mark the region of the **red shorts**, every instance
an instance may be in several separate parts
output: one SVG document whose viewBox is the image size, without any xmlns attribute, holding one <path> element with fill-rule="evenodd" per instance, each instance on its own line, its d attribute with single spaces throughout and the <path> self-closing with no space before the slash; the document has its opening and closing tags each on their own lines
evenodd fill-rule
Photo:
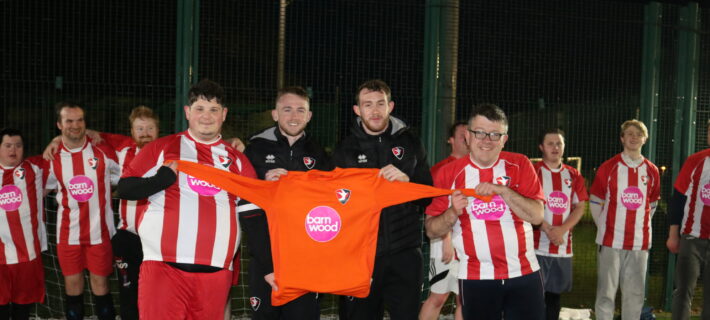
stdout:
<svg viewBox="0 0 710 320">
<path fill-rule="evenodd" d="M 224 319 L 224 311 L 232 278 L 232 271 L 225 269 L 212 273 L 194 273 L 182 271 L 160 261 L 144 261 L 140 269 L 138 291 L 138 300 L 140 319 L 144 320 L 165 319 L 199 319 L 220 320 Z"/>
<path fill-rule="evenodd" d="M 110 240 L 102 243 L 94 245 L 79 245 L 57 244 L 57 255 L 62 273 L 65 276 L 72 275 L 83 272 L 84 269 L 88 269 L 92 274 L 102 276 L 109 276 L 113 271 L 113 254 Z"/>
<path fill-rule="evenodd" d="M 11 302 L 19 304 L 44 303 L 45 293 L 44 271 L 41 256 L 31 261 L 16 264 L 4 265 L 0 265 L 0 295 L 0 305 L 5 305 Z"/>
</svg>

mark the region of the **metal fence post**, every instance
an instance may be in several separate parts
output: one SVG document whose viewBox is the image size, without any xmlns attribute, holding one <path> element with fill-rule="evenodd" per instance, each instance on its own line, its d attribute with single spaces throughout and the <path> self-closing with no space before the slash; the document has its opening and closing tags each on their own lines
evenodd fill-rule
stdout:
<svg viewBox="0 0 710 320">
<path fill-rule="evenodd" d="M 640 120 L 646 124 L 649 132 L 649 141 L 647 141 L 644 156 L 652 162 L 656 161 L 656 135 L 658 124 L 658 108 L 660 73 L 661 39 L 661 26 L 662 10 L 661 6 L 657 1 L 646 4 L 644 11 L 644 27 L 642 61 L 641 89 L 640 104 Z"/>
<path fill-rule="evenodd" d="M 454 122 L 456 107 L 456 87 L 458 52 L 459 9 L 459 0 L 427 0 L 425 16 L 425 29 L 424 52 L 422 126 L 421 137 L 426 149 L 429 153 L 431 165 L 446 156 L 445 132 L 448 126 Z"/>
<path fill-rule="evenodd" d="M 695 140 L 695 123 L 697 107 L 699 60 L 699 42 L 700 12 L 698 3 L 691 2 L 687 6 L 680 9 L 679 20 L 679 34 L 677 68 L 677 99 L 674 120 L 672 175 L 672 181 L 676 179 L 682 163 L 688 156 L 694 152 Z M 675 273 L 675 254 L 669 254 L 666 281 L 666 291 L 665 308 L 670 310 L 672 301 L 673 281 Z"/>
<path fill-rule="evenodd" d="M 195 83 L 197 79 L 198 70 L 199 38 L 199 0 L 178 0 L 177 16 L 176 69 L 176 93 L 175 106 L 176 110 L 175 119 L 175 132 L 184 131 L 187 127 L 186 119 L 182 110 L 183 106 L 187 105 L 187 94 L 191 85 Z"/>
</svg>

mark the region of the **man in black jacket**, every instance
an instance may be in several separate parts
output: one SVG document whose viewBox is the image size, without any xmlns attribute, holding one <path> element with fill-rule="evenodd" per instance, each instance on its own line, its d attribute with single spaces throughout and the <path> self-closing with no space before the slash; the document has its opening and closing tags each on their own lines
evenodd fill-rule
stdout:
<svg viewBox="0 0 710 320">
<path fill-rule="evenodd" d="M 278 124 L 253 135 L 245 152 L 260 179 L 275 181 L 290 171 L 331 170 L 332 166 L 323 148 L 303 131 L 313 115 L 309 109 L 309 98 L 306 91 L 300 87 L 287 87 L 278 91 L 275 107 L 271 115 Z M 274 307 L 271 303 L 271 290 L 278 290 L 274 277 L 267 219 L 263 211 L 259 210 L 240 210 L 240 222 L 247 235 L 249 248 L 252 258 L 249 265 L 249 279 L 250 301 L 253 311 L 253 319 L 320 319 L 320 314 L 317 293 L 309 293 L 281 307 Z M 251 204 L 247 207 L 257 208 Z"/>
<path fill-rule="evenodd" d="M 382 319 L 386 307 L 392 319 L 417 319 L 422 285 L 422 255 L 420 250 L 422 233 L 421 212 L 415 205 L 423 207 L 429 204 L 430 198 L 385 208 L 381 213 L 376 256 L 370 295 L 365 298 L 341 297 L 340 312 L 341 319 Z M 394 107 L 391 97 L 391 91 L 387 84 L 380 80 L 370 80 L 359 86 L 353 110 L 358 117 L 351 129 L 351 135 L 340 142 L 333 155 L 334 164 L 338 167 L 347 168 L 381 168 L 380 174 L 387 180 L 409 182 L 431 185 L 432 181 L 424 149 L 419 139 L 409 131 L 404 122 L 389 115 Z"/>
</svg>

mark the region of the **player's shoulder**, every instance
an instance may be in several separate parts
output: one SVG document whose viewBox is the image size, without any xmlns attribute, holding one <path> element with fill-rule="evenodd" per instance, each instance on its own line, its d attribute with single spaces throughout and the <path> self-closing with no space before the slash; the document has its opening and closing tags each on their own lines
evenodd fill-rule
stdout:
<svg viewBox="0 0 710 320">
<path fill-rule="evenodd" d="M 164 149 L 176 143 L 180 143 L 180 141 L 184 135 L 181 131 L 180 133 L 171 134 L 166 136 L 161 137 L 154 140 L 145 145 L 141 148 L 141 152 L 145 152 L 147 150 L 159 150 Z"/>
<path fill-rule="evenodd" d="M 579 171 L 575 168 L 567 164 L 562 163 L 564 164 L 562 164 L 563 169 L 568 171 L 569 172 L 571 176 L 579 176 L 581 175 Z"/>
<path fill-rule="evenodd" d="M 603 162 L 599 167 L 599 169 L 609 169 L 619 165 L 619 164 L 623 162 L 621 155 L 621 153 L 619 153 Z"/>
<path fill-rule="evenodd" d="M 707 149 L 702 150 L 691 155 L 686 159 L 685 164 L 696 165 L 700 162 L 705 160 L 704 159 L 710 156 L 710 148 L 705 148 Z"/>
<path fill-rule="evenodd" d="M 531 163 L 527 156 L 523 154 L 514 152 L 502 151 L 501 152 L 498 159 L 503 160 L 509 163 L 519 164 L 524 163 Z"/>
<path fill-rule="evenodd" d="M 646 158 L 644 158 L 644 163 L 647 167 L 649 171 L 650 171 L 653 173 L 658 174 L 659 170 L 657 166 L 652 162 Z"/>
<path fill-rule="evenodd" d="M 456 176 L 461 172 L 471 163 L 469 158 L 470 157 L 466 156 L 461 158 L 453 160 L 449 162 L 444 164 L 437 169 L 436 175 Z"/>
<path fill-rule="evenodd" d="M 104 157 L 107 158 L 111 159 L 115 159 L 115 153 L 116 151 L 109 145 L 105 143 L 102 143 L 96 144 L 92 142 L 89 142 L 89 146 L 96 156 Z M 83 149 L 86 150 L 90 148 L 88 148 Z"/>
</svg>

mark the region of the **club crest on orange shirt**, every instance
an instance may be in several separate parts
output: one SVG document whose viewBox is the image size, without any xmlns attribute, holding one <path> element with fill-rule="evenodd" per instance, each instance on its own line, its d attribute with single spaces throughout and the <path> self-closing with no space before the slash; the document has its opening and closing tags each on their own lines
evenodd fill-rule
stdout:
<svg viewBox="0 0 710 320">
<path fill-rule="evenodd" d="M 347 189 L 339 189 L 337 190 L 336 191 L 336 196 L 339 202 L 344 205 L 346 203 L 347 203 L 350 197 L 351 193 L 351 191 Z"/>
<path fill-rule="evenodd" d="M 316 162 L 316 161 L 314 158 L 310 157 L 303 157 L 303 162 L 307 169 L 309 169 L 309 170 L 313 168 Z"/>
<path fill-rule="evenodd" d="M 400 160 L 403 158 L 404 148 L 400 147 L 394 147 L 391 149 L 394 156 L 399 160 Z"/>
</svg>

